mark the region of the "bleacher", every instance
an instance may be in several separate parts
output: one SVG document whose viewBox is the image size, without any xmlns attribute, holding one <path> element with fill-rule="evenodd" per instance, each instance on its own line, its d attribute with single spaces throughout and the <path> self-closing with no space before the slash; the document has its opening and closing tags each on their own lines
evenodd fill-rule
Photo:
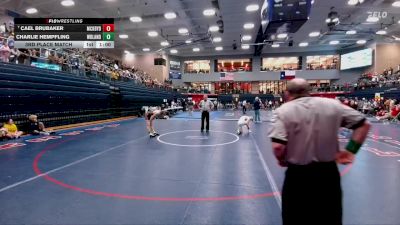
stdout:
<svg viewBox="0 0 400 225">
<path fill-rule="evenodd" d="M 170 100 L 175 96 L 170 92 L 136 85 L 132 82 L 120 82 L 105 83 L 65 72 L 47 70 L 28 66 L 4 63 L 0 63 L 0 118 L 2 122 L 8 118 L 13 118 L 22 131 L 28 122 L 27 117 L 31 114 L 35 114 L 48 126 L 53 126 L 106 119 L 123 116 L 140 114 L 140 110 L 143 105 L 152 105 L 161 104 L 165 98 Z"/>
</svg>

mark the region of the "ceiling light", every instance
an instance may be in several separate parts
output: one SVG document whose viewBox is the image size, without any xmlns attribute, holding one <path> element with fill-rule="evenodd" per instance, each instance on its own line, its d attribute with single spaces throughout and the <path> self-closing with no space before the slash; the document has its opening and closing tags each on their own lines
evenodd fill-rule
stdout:
<svg viewBox="0 0 400 225">
<path fill-rule="evenodd" d="M 193 48 L 193 52 L 199 52 L 200 50 L 200 48 Z"/>
<path fill-rule="evenodd" d="M 250 12 L 257 11 L 259 9 L 259 5 L 257 4 L 251 4 L 252 5 L 249 5 L 246 7 L 246 11 Z"/>
<path fill-rule="evenodd" d="M 400 24 L 400 20 L 399 19 L 398 24 Z"/>
<path fill-rule="evenodd" d="M 364 44 L 368 41 L 364 40 L 359 40 L 355 43 L 362 45 L 360 44 Z"/>
<path fill-rule="evenodd" d="M 207 9 L 203 11 L 203 15 L 206 16 L 214 16 L 216 13 L 215 9 Z"/>
<path fill-rule="evenodd" d="M 171 48 L 170 53 L 174 54 L 178 53 L 178 50 L 174 49 L 172 49 Z"/>
<path fill-rule="evenodd" d="M 162 41 L 164 42 L 161 42 L 161 46 L 168 46 L 170 44 L 166 41 Z"/>
<path fill-rule="evenodd" d="M 187 28 L 180 28 L 178 31 L 179 34 L 188 34 L 189 32 Z"/>
<path fill-rule="evenodd" d="M 400 1 L 396 1 L 392 3 L 392 6 L 395 7 L 400 7 Z"/>
<path fill-rule="evenodd" d="M 249 49 L 250 47 L 250 45 L 246 44 L 245 44 L 241 46 L 243 50 L 244 49 Z"/>
<path fill-rule="evenodd" d="M 340 43 L 339 41 L 335 40 L 334 41 L 330 41 L 329 44 L 332 45 L 336 45 Z"/>
<path fill-rule="evenodd" d="M 39 11 L 35 8 L 28 8 L 27 10 L 26 8 L 26 13 L 29 14 L 34 14 L 38 12 Z"/>
<path fill-rule="evenodd" d="M 70 7 L 75 5 L 75 2 L 72 0 L 63 0 L 62 2 L 61 0 L 61 5 L 66 7 Z"/>
<path fill-rule="evenodd" d="M 220 37 L 214 37 L 213 40 L 213 42 L 217 43 L 222 41 L 222 38 Z"/>
<path fill-rule="evenodd" d="M 243 27 L 245 28 L 243 29 L 253 29 L 255 25 L 252 23 L 247 23 L 246 24 L 245 23 Z"/>
<path fill-rule="evenodd" d="M 360 1 L 356 0 L 349 0 L 347 4 L 350 5 L 355 5 Z"/>
<path fill-rule="evenodd" d="M 299 44 L 300 47 L 305 47 L 309 45 L 307 42 L 302 42 L 300 43 Z"/>
<path fill-rule="evenodd" d="M 124 50 L 125 55 L 126 54 L 130 54 L 131 53 L 127 50 Z"/>
<path fill-rule="evenodd" d="M 210 32 L 215 32 L 219 31 L 219 27 L 217 26 L 210 26 L 209 29 Z"/>
<path fill-rule="evenodd" d="M 174 19 L 177 17 L 176 13 L 174 12 L 168 12 L 164 14 L 164 17 L 169 20 Z"/>
<path fill-rule="evenodd" d="M 153 37 L 154 37 L 158 36 L 158 32 L 154 31 L 150 31 L 149 33 L 148 31 L 148 36 Z"/>
<path fill-rule="evenodd" d="M 280 47 L 280 45 L 278 44 L 272 44 L 271 47 L 276 48 Z"/>
<path fill-rule="evenodd" d="M 144 48 L 142 49 L 145 53 L 146 52 L 150 51 L 150 48 Z"/>
<path fill-rule="evenodd" d="M 320 35 L 320 32 L 316 31 L 317 32 L 312 32 L 308 35 L 311 37 L 316 37 Z"/>
<path fill-rule="evenodd" d="M 132 16 L 134 17 L 130 17 L 130 21 L 132 22 L 139 23 L 137 22 L 142 22 L 142 18 L 137 16 Z"/>
<path fill-rule="evenodd" d="M 119 37 L 121 39 L 127 39 L 129 36 L 126 34 L 120 34 Z"/>
<path fill-rule="evenodd" d="M 286 33 L 280 33 L 282 34 L 278 34 L 277 37 L 278 39 L 282 39 L 287 38 L 288 34 Z"/>
<path fill-rule="evenodd" d="M 380 20 L 379 17 L 378 17 L 371 16 L 367 18 L 366 21 L 367 22 L 371 23 L 375 23 L 379 21 Z"/>
<path fill-rule="evenodd" d="M 313 0 L 311 2 L 311 4 L 314 4 L 316 2 Z"/>
<path fill-rule="evenodd" d="M 350 30 L 345 32 L 347 33 L 345 34 L 349 35 L 353 35 L 357 33 L 357 31 L 355 30 Z"/>
<path fill-rule="evenodd" d="M 251 40 L 252 37 L 249 35 L 246 35 L 242 36 L 242 38 L 243 41 L 247 41 Z"/>
<path fill-rule="evenodd" d="M 216 47 L 215 50 L 218 51 L 222 51 L 223 49 L 223 47 L 219 46 L 220 47 Z"/>
<path fill-rule="evenodd" d="M 376 32 L 376 34 L 381 35 L 385 35 L 388 33 L 384 30 L 380 30 Z"/>
<path fill-rule="evenodd" d="M 189 39 L 184 42 L 187 44 L 189 44 L 193 42 L 191 41 L 193 40 Z"/>
</svg>

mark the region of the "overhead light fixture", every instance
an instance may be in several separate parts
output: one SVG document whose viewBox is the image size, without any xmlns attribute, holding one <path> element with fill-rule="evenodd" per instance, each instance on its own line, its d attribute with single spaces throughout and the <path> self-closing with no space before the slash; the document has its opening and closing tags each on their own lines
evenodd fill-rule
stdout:
<svg viewBox="0 0 400 225">
<path fill-rule="evenodd" d="M 189 39 L 184 42 L 187 44 L 189 44 L 193 42 L 191 41 L 193 40 Z"/>
<path fill-rule="evenodd" d="M 387 31 L 385 30 L 380 30 L 376 32 L 376 34 L 381 35 L 386 35 L 387 33 Z"/>
<path fill-rule="evenodd" d="M 307 47 L 309 44 L 306 42 L 301 42 L 300 44 L 299 42 L 299 47 Z"/>
<path fill-rule="evenodd" d="M 200 48 L 193 48 L 193 52 L 199 52 L 200 50 Z"/>
<path fill-rule="evenodd" d="M 316 2 L 313 0 L 311 2 L 311 4 L 314 4 Z"/>
<path fill-rule="evenodd" d="M 126 34 L 120 34 L 119 37 L 121 39 L 127 39 L 129 36 Z"/>
<path fill-rule="evenodd" d="M 215 9 L 207 9 L 203 11 L 203 15 L 206 16 L 214 16 L 216 13 Z"/>
<path fill-rule="evenodd" d="M 250 45 L 246 44 L 245 44 L 240 47 L 243 49 L 249 49 L 250 47 Z"/>
<path fill-rule="evenodd" d="M 259 5 L 257 4 L 251 4 L 246 7 L 246 11 L 251 12 L 259 10 Z"/>
<path fill-rule="evenodd" d="M 398 24 L 400 24 L 400 20 L 399 19 Z"/>
<path fill-rule="evenodd" d="M 330 41 L 329 44 L 332 45 L 336 45 L 340 43 L 338 40 L 333 40 L 335 41 Z"/>
<path fill-rule="evenodd" d="M 130 21 L 135 23 L 142 22 L 142 18 L 138 16 L 132 16 L 131 18 L 130 16 Z"/>
<path fill-rule="evenodd" d="M 246 24 L 245 23 L 243 27 L 245 28 L 243 29 L 253 29 L 255 25 L 252 23 L 247 23 Z"/>
<path fill-rule="evenodd" d="M 66 7 L 70 7 L 75 5 L 75 2 L 72 0 L 63 0 L 62 2 L 61 0 L 61 5 Z"/>
<path fill-rule="evenodd" d="M 312 32 L 308 35 L 311 37 L 316 37 L 320 35 L 320 32 L 316 31 L 314 32 Z"/>
<path fill-rule="evenodd" d="M 26 8 L 26 13 L 29 14 L 34 14 L 38 12 L 39 11 L 35 8 L 28 8 L 27 10 Z"/>
<path fill-rule="evenodd" d="M 184 35 L 189 33 L 189 30 L 186 28 L 180 28 L 178 31 L 179 34 L 183 34 Z"/>
<path fill-rule="evenodd" d="M 286 33 L 280 33 L 282 34 L 278 34 L 277 37 L 278 39 L 282 39 L 287 38 L 288 34 Z"/>
<path fill-rule="evenodd" d="M 178 50 L 174 49 L 172 49 L 171 48 L 170 53 L 174 54 L 178 53 Z"/>
<path fill-rule="evenodd" d="M 367 22 L 371 23 L 375 23 L 379 21 L 380 20 L 379 17 L 378 17 L 371 16 L 367 18 L 366 21 Z"/>
<path fill-rule="evenodd" d="M 168 12 L 164 14 L 164 17 L 169 20 L 174 19 L 177 17 L 176 13 L 174 12 Z"/>
<path fill-rule="evenodd" d="M 162 41 L 164 42 L 161 42 L 161 46 L 168 46 L 170 44 L 166 41 Z"/>
<path fill-rule="evenodd" d="M 350 5 L 354 5 L 358 4 L 359 1 L 357 0 L 349 0 L 347 4 Z"/>
<path fill-rule="evenodd" d="M 396 1 L 392 3 L 392 6 L 395 7 L 400 7 L 400 1 Z"/>
<path fill-rule="evenodd" d="M 215 32 L 219 31 L 219 27 L 215 25 L 214 26 L 210 26 L 209 29 L 210 32 Z"/>
<path fill-rule="evenodd" d="M 148 36 L 153 37 L 154 37 L 158 36 L 158 32 L 154 31 L 149 31 L 148 34 Z"/>
<path fill-rule="evenodd" d="M 222 41 L 222 38 L 220 37 L 214 37 L 213 40 L 213 42 L 217 43 Z"/>
<path fill-rule="evenodd" d="M 251 40 L 252 37 L 249 35 L 246 35 L 242 36 L 242 38 L 243 41 L 247 41 Z"/>
<path fill-rule="evenodd" d="M 272 44 L 271 47 L 276 48 L 280 47 L 280 44 Z"/>
<path fill-rule="evenodd" d="M 219 46 L 214 49 L 217 51 L 222 51 L 223 49 L 223 47 L 221 46 Z"/>
<path fill-rule="evenodd" d="M 124 50 L 125 55 L 126 54 L 127 54 L 131 53 L 127 50 Z"/>
<path fill-rule="evenodd" d="M 349 35 L 353 35 L 357 33 L 357 31 L 355 30 L 350 30 L 345 32 L 347 33 L 345 34 Z"/>
<path fill-rule="evenodd" d="M 145 53 L 146 52 L 150 51 L 150 48 L 144 48 L 142 49 Z"/>
<path fill-rule="evenodd" d="M 358 40 L 356 43 L 360 45 L 364 44 L 368 41 L 364 40 Z"/>
</svg>

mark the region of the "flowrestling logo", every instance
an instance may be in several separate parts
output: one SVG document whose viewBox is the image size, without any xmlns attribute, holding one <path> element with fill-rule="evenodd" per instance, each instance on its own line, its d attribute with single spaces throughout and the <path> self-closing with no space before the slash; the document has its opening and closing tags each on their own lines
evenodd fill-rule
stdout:
<svg viewBox="0 0 400 225">
<path fill-rule="evenodd" d="M 46 136 L 42 137 L 33 139 L 26 140 L 26 142 L 35 143 L 46 142 L 50 140 L 60 139 L 62 137 L 60 136 Z"/>
<path fill-rule="evenodd" d="M 0 145 L 0 151 L 3 150 L 14 148 L 19 147 L 27 145 L 23 143 L 8 143 L 6 144 Z"/>
</svg>

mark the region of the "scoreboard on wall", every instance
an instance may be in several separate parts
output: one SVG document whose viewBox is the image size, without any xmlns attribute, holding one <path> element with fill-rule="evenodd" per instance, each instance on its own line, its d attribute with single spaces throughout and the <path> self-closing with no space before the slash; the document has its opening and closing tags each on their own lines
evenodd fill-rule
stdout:
<svg viewBox="0 0 400 225">
<path fill-rule="evenodd" d="M 14 18 L 15 34 L 15 47 L 18 48 L 94 48 L 98 49 L 109 48 L 114 48 L 114 40 L 115 36 L 114 29 L 114 18 Z"/>
</svg>

